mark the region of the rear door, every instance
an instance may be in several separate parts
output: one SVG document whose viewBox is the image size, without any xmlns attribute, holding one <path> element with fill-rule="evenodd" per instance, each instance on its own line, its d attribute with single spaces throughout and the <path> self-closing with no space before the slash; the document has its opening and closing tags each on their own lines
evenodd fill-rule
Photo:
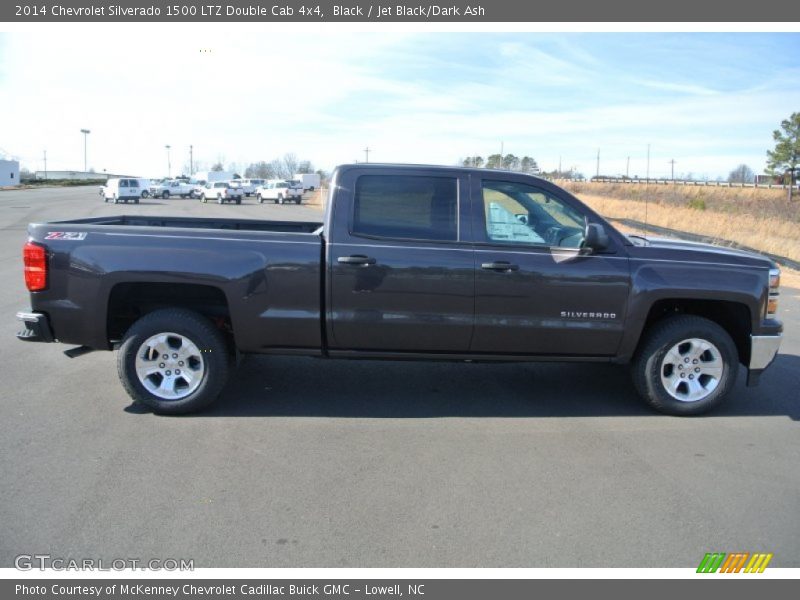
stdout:
<svg viewBox="0 0 800 600">
<path fill-rule="evenodd" d="M 531 184 L 530 178 L 516 178 L 512 175 L 494 176 L 488 171 L 480 181 L 475 181 L 473 216 L 475 227 L 476 299 L 476 324 L 471 350 L 478 353 L 533 355 L 609 356 L 615 353 L 621 339 L 630 283 L 628 260 L 621 244 L 612 239 L 608 251 L 589 255 L 580 249 L 586 218 L 595 219 L 578 203 L 552 186 Z"/>
<path fill-rule="evenodd" d="M 350 168 L 339 177 L 333 207 L 334 240 L 327 245 L 329 347 L 334 350 L 417 352 L 467 352 L 472 334 L 474 313 L 474 260 L 467 228 L 469 221 L 469 178 L 461 171 L 413 169 Z"/>
</svg>

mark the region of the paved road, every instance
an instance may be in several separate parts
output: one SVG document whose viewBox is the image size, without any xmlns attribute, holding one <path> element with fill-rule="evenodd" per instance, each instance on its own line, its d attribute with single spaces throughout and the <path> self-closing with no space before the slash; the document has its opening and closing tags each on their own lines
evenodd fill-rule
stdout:
<svg viewBox="0 0 800 600">
<path fill-rule="evenodd" d="M 94 353 L 74 360 L 62 356 L 62 346 L 17 343 L 13 312 L 27 306 L 19 259 L 27 221 L 118 213 L 235 215 L 320 219 L 317 209 L 291 206 L 220 206 L 187 200 L 152 200 L 138 206 L 103 205 L 92 188 L 0 192 L 0 306 L 0 370 L 4 392 L 0 413 L 0 566 L 11 566 L 16 554 L 48 553 L 71 558 L 194 558 L 196 566 L 412 566 L 696 566 L 705 551 L 774 551 L 773 565 L 800 567 L 800 290 L 785 290 L 781 303 L 788 330 L 782 353 L 760 387 L 747 390 L 741 381 L 728 404 L 710 417 L 672 418 L 651 413 L 635 396 L 624 368 L 595 365 L 485 365 L 330 361 L 249 356 L 212 410 L 196 417 L 158 417 L 134 408 L 118 383 L 112 353 Z"/>
</svg>

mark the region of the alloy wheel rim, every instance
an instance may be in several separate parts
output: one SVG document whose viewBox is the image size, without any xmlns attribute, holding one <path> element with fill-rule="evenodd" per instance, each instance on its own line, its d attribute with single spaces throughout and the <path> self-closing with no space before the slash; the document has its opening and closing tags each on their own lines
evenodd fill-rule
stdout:
<svg viewBox="0 0 800 600">
<path fill-rule="evenodd" d="M 163 332 L 150 337 L 141 344 L 136 352 L 135 370 L 140 383 L 153 395 L 164 400 L 179 400 L 192 394 L 200 385 L 205 375 L 205 362 L 201 352 L 195 343 L 185 336 L 172 332 Z"/>
<path fill-rule="evenodd" d="M 696 338 L 687 338 L 673 345 L 667 352 L 662 360 L 660 369 L 661 381 L 664 388 L 671 397 L 682 402 L 697 402 L 706 398 L 719 386 L 724 370 L 724 362 L 718 348 L 712 343 L 707 340 Z"/>
</svg>

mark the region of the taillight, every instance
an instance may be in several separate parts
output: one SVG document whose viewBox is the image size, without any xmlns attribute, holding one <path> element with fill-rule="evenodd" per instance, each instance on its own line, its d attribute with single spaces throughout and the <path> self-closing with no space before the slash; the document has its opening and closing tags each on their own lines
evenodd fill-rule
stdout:
<svg viewBox="0 0 800 600">
<path fill-rule="evenodd" d="M 27 242 L 23 249 L 24 272 L 26 285 L 29 291 L 39 291 L 45 289 L 47 285 L 47 264 L 46 249 L 42 246 L 31 242 Z"/>
</svg>

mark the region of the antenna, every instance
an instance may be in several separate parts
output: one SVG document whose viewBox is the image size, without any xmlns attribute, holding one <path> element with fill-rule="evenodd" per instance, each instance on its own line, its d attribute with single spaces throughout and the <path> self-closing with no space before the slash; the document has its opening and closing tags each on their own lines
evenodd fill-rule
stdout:
<svg viewBox="0 0 800 600">
<path fill-rule="evenodd" d="M 648 215 L 648 209 L 649 195 L 648 191 L 649 185 L 650 152 L 650 144 L 647 144 L 647 167 L 645 189 L 645 212 L 644 229 L 643 236 L 647 241 Z"/>
</svg>

